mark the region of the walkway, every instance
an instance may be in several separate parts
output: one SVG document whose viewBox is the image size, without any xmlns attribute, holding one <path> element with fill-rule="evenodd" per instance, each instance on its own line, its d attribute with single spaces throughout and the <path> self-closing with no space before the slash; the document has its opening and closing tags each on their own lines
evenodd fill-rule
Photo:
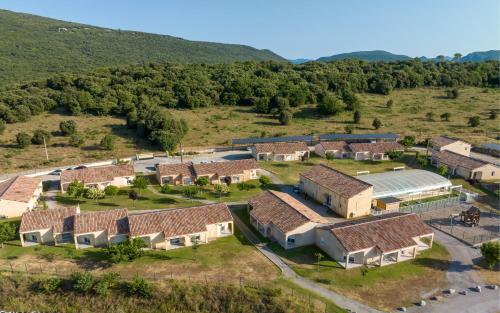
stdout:
<svg viewBox="0 0 500 313">
<path fill-rule="evenodd" d="M 246 238 L 262 253 L 282 271 L 283 275 L 301 287 L 319 295 L 333 302 L 340 307 L 348 309 L 354 312 L 363 313 L 378 313 L 381 312 L 356 301 L 322 287 L 322 286 L 299 276 L 277 255 L 265 244 L 261 242 L 253 232 L 240 220 L 236 214 L 233 214 L 235 224 Z"/>
</svg>

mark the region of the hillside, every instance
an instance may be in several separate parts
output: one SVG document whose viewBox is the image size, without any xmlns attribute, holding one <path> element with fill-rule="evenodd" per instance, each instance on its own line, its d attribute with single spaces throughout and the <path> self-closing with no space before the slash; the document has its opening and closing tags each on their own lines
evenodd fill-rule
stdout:
<svg viewBox="0 0 500 313">
<path fill-rule="evenodd" d="M 56 20 L 32 15 L 0 10 L 0 32 L 2 36 L 0 43 L 0 85 L 10 84 L 46 77 L 53 73 L 69 71 L 78 72 L 99 67 L 145 62 L 210 63 L 220 63 L 249 60 L 285 60 L 279 56 L 268 50 L 260 50 L 244 45 L 239 45 L 192 41 L 170 36 L 128 31 L 115 30 Z"/>
<path fill-rule="evenodd" d="M 488 50 L 490 51 L 478 52 L 473 52 L 461 58 L 462 63 L 463 62 L 469 62 L 467 61 L 474 62 L 481 62 L 485 61 L 492 60 L 500 61 L 500 50 Z"/>
<path fill-rule="evenodd" d="M 322 57 L 316 60 L 322 62 L 327 62 L 336 60 L 351 59 L 358 59 L 366 61 L 399 61 L 412 59 L 408 56 L 404 55 L 399 55 L 391 53 L 386 51 L 380 50 L 375 50 L 373 51 L 362 51 L 346 53 L 339 54 L 326 57 Z"/>
</svg>

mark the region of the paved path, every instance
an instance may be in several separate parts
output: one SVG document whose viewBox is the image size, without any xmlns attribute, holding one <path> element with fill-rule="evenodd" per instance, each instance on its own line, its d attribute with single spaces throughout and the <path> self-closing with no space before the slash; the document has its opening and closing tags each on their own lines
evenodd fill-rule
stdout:
<svg viewBox="0 0 500 313">
<path fill-rule="evenodd" d="M 262 253 L 282 271 L 283 275 L 301 287 L 317 294 L 333 302 L 340 307 L 348 309 L 354 312 L 363 313 L 378 313 L 380 312 L 363 304 L 327 289 L 311 281 L 299 276 L 277 255 L 265 244 L 261 242 L 258 238 L 239 218 L 235 213 L 233 216 L 235 224 L 246 238 Z"/>
</svg>

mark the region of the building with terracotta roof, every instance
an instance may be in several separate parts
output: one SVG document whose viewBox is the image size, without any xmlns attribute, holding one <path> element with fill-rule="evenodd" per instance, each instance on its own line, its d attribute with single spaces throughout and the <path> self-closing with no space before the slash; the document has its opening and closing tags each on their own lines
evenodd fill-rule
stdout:
<svg viewBox="0 0 500 313">
<path fill-rule="evenodd" d="M 193 162 L 178 164 L 159 164 L 156 168 L 156 175 L 158 182 L 162 185 L 166 184 L 181 185 L 186 185 L 193 184 L 199 177 L 207 177 L 210 184 L 229 183 L 237 183 L 259 178 L 259 168 L 257 162 L 253 159 L 205 163 L 191 163 Z"/>
<path fill-rule="evenodd" d="M 18 176 L 2 182 L 0 182 L 0 217 L 4 217 L 9 218 L 21 216 L 25 212 L 32 210 L 37 206 L 40 197 L 42 193 L 42 181 L 39 177 Z"/>
<path fill-rule="evenodd" d="M 22 216 L 19 230 L 20 238 L 22 246 L 28 246 L 38 244 L 54 244 L 54 245 L 73 242 L 74 220 L 75 215 L 79 213 L 78 208 L 66 208 L 62 207 L 51 209 L 25 212 Z"/>
<path fill-rule="evenodd" d="M 315 145 L 314 151 L 318 156 L 325 157 L 330 153 L 334 158 L 349 158 L 350 152 L 348 145 L 345 141 L 322 141 Z"/>
<path fill-rule="evenodd" d="M 196 207 L 192 207 L 138 214 L 130 215 L 129 218 L 130 236 L 133 238 L 141 238 L 149 249 L 164 249 L 166 250 L 179 247 L 190 246 L 194 244 L 203 244 L 215 239 L 233 234 L 234 230 L 232 216 L 226 204 L 219 203 Z"/>
<path fill-rule="evenodd" d="M 308 159 L 310 155 L 308 145 L 304 142 L 276 142 L 272 143 L 265 143 L 255 144 L 252 148 L 252 154 L 254 158 L 258 161 L 294 161 Z"/>
<path fill-rule="evenodd" d="M 363 216 L 370 214 L 373 189 L 372 185 L 349 175 L 343 173 L 323 164 L 313 166 L 309 171 L 300 174 L 300 180 L 299 187 L 302 193 L 318 202 L 323 204 L 339 215 L 348 218 Z"/>
<path fill-rule="evenodd" d="M 466 156 L 449 150 L 443 150 L 432 154 L 430 163 L 437 167 L 446 166 L 450 175 L 457 175 L 463 177 L 464 179 L 481 180 L 500 180 L 500 168 L 493 164 Z"/>
<path fill-rule="evenodd" d="M 391 213 L 379 216 L 318 227 L 316 234 L 316 245 L 345 268 L 367 265 L 383 266 L 415 258 L 418 252 L 432 247 L 434 234 L 432 229 L 420 220 L 416 214 Z"/>
<path fill-rule="evenodd" d="M 378 160 L 376 161 L 385 160 L 389 160 L 388 154 L 391 152 L 404 152 L 404 147 L 400 144 L 396 142 L 375 142 L 373 143 L 353 143 L 349 144 L 349 148 L 351 157 L 355 160 Z"/>
<path fill-rule="evenodd" d="M 268 190 L 248 200 L 248 206 L 250 218 L 250 223 L 265 237 L 274 239 L 285 249 L 314 244 L 315 240 L 315 226 L 329 222 L 308 207 L 290 195 L 282 192 Z"/>
<path fill-rule="evenodd" d="M 111 185 L 118 187 L 124 187 L 131 184 L 135 177 L 135 172 L 133 164 L 127 164 L 125 165 L 112 165 L 100 167 L 94 167 L 71 170 L 66 170 L 61 173 L 60 184 L 61 191 L 64 193 L 71 182 L 76 181 L 82 182 L 87 188 L 95 187 L 94 188 L 104 189 L 106 186 Z"/>
<path fill-rule="evenodd" d="M 74 222 L 74 241 L 77 249 L 79 248 L 94 247 L 103 247 L 122 242 L 126 240 L 129 233 L 128 209 L 117 209 L 88 212 L 84 212 L 75 215 Z"/>
<path fill-rule="evenodd" d="M 442 151 L 450 151 L 462 155 L 466 156 L 470 156 L 471 148 L 471 144 L 459 139 L 446 136 L 438 136 L 431 139 L 430 142 L 431 149 L 432 154 Z"/>
</svg>

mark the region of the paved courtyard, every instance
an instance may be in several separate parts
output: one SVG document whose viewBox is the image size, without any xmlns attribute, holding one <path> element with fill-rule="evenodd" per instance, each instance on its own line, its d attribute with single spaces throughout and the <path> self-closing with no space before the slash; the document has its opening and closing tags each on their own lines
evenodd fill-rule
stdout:
<svg viewBox="0 0 500 313">
<path fill-rule="evenodd" d="M 421 218 L 440 230 L 449 234 L 471 245 L 477 245 L 483 242 L 495 239 L 500 238 L 500 215 L 486 210 L 481 210 L 479 226 L 475 227 L 471 227 L 461 222 L 459 215 L 462 211 L 467 209 L 470 206 L 458 206 L 460 207 L 447 208 L 435 210 L 419 214 Z"/>
</svg>

